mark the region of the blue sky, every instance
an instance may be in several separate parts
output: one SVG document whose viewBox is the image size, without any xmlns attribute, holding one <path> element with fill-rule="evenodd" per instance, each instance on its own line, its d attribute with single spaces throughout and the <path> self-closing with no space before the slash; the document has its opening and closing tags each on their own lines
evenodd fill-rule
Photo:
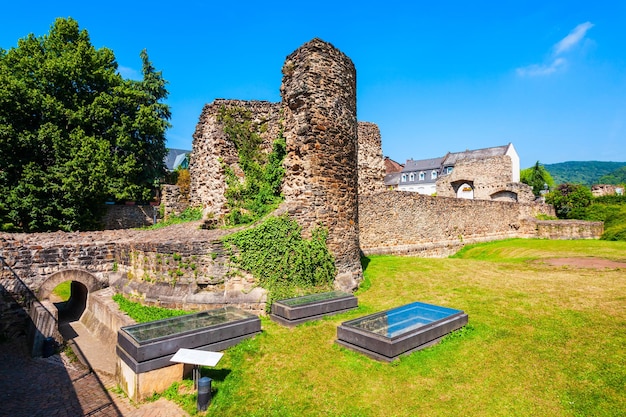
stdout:
<svg viewBox="0 0 626 417">
<path fill-rule="evenodd" d="M 191 149 L 192 137 L 203 105 L 219 98 L 280 101 L 281 67 L 286 56 L 315 36 L 331 43 L 351 58 L 356 66 L 358 119 L 375 123 L 381 128 L 384 154 L 400 162 L 442 156 L 448 152 L 514 143 L 524 168 L 536 162 L 552 163 L 576 160 L 626 161 L 626 1 L 533 1 L 497 2 L 473 1 L 415 2 L 397 1 L 354 3 L 321 0 L 317 1 L 219 1 L 137 2 L 33 1 L 27 7 L 14 2 L 2 5 L 0 33 L 0 48 L 15 47 L 18 39 L 30 34 L 45 35 L 56 17 L 73 17 L 90 34 L 93 46 L 113 49 L 123 75 L 137 78 L 141 67 L 139 52 L 146 47 L 152 62 L 168 82 L 173 127 L 167 134 L 169 147 Z"/>
</svg>

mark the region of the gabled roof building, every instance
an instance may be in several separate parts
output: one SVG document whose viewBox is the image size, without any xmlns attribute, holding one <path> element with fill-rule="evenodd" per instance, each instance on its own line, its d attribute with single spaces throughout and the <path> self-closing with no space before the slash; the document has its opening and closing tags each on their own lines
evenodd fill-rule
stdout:
<svg viewBox="0 0 626 417">
<path fill-rule="evenodd" d="M 421 160 L 408 160 L 403 170 L 398 189 L 404 191 L 414 191 L 422 194 L 472 199 L 515 201 L 529 202 L 535 200 L 530 187 L 520 183 L 520 162 L 519 157 L 512 143 L 506 145 L 474 150 L 468 150 L 461 152 L 449 152 L 444 157 Z"/>
</svg>

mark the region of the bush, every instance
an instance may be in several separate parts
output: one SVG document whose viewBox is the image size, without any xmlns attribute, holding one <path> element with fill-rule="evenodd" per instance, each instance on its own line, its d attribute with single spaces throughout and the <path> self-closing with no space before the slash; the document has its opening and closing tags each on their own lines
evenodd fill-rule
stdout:
<svg viewBox="0 0 626 417">
<path fill-rule="evenodd" d="M 125 312 L 127 314 L 138 323 L 153 321 L 173 317 L 194 313 L 194 311 L 179 310 L 152 306 L 146 306 L 139 303 L 129 300 L 120 294 L 115 294 L 112 298 L 118 305 L 121 311 Z"/>
<path fill-rule="evenodd" d="M 569 219 L 580 218 L 582 211 L 581 210 L 589 206 L 593 200 L 593 196 L 590 189 L 580 184 L 562 184 L 555 190 L 546 195 L 546 202 L 554 206 L 558 218 L 565 218 Z"/>
<path fill-rule="evenodd" d="M 607 240 L 626 240 L 626 204 L 607 204 L 602 201 L 616 201 L 613 199 L 608 199 L 601 197 L 594 199 L 592 204 L 587 207 L 575 209 L 570 214 L 572 218 L 590 221 L 600 221 L 604 222 L 604 227 L 605 231 L 600 239 Z"/>
<path fill-rule="evenodd" d="M 331 289 L 336 272 L 333 258 L 326 246 L 327 231 L 320 228 L 313 230 L 311 239 L 302 239 L 300 226 L 286 215 L 279 217 L 272 217 L 258 226 L 227 236 L 223 240 L 235 266 L 251 273 L 258 281 L 261 286 L 269 290 L 268 310 L 273 300 L 298 295 L 316 289 Z"/>
</svg>

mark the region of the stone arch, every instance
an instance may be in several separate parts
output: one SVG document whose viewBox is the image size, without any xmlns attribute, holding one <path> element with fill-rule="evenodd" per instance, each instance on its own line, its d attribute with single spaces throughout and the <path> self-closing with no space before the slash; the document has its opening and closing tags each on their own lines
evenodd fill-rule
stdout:
<svg viewBox="0 0 626 417">
<path fill-rule="evenodd" d="M 492 200 L 499 201 L 517 202 L 518 200 L 518 194 L 515 192 L 508 190 L 501 190 L 494 193 L 490 196 Z"/>
<path fill-rule="evenodd" d="M 457 198 L 470 199 L 474 199 L 474 185 L 473 181 L 469 180 L 459 180 L 451 183 L 454 191 Z"/>
<path fill-rule="evenodd" d="M 43 282 L 38 291 L 38 299 L 43 300 L 48 299 L 55 287 L 61 283 L 67 281 L 77 282 L 83 285 L 89 293 L 90 292 L 100 289 L 104 287 L 96 277 L 87 271 L 76 269 L 69 269 L 67 270 L 59 271 L 53 274 Z"/>
</svg>

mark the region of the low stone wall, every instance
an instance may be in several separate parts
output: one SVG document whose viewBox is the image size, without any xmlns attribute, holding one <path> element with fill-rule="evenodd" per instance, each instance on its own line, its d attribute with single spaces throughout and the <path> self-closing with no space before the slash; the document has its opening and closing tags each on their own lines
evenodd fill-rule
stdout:
<svg viewBox="0 0 626 417">
<path fill-rule="evenodd" d="M 117 303 L 111 299 L 115 293 L 114 289 L 109 287 L 95 292 L 89 293 L 86 309 L 80 319 L 81 323 L 85 325 L 94 336 L 106 343 L 114 346 L 117 342 L 117 333 L 121 327 L 135 324 L 134 320 L 120 310 Z"/>
<path fill-rule="evenodd" d="M 107 211 L 103 219 L 103 225 L 105 230 L 113 230 L 135 228 L 153 225 L 155 213 L 158 218 L 158 208 L 150 205 L 107 205 Z"/>
<path fill-rule="evenodd" d="M 523 204 L 511 202 L 483 200 L 470 200 L 420 195 L 416 193 L 396 191 L 386 191 L 378 194 L 359 197 L 359 226 L 361 250 L 365 255 L 378 254 L 391 254 L 430 257 L 444 257 L 454 253 L 467 244 L 516 237 L 538 237 L 536 215 L 555 215 L 552 206 L 543 204 Z M 600 237 L 594 228 L 580 226 L 585 230 L 580 237 Z M 576 236 L 576 230 L 569 228 L 571 237 Z M 587 233 L 592 229 L 593 233 Z"/>
<path fill-rule="evenodd" d="M 125 277 L 112 284 L 118 292 L 141 298 L 144 303 L 166 307 L 203 310 L 231 305 L 259 313 L 264 311 L 266 299 L 266 290 L 256 286 L 254 278 L 241 272 L 231 273 L 228 257 L 221 240 L 164 241 L 124 243 L 118 246 L 119 269 Z"/>
<path fill-rule="evenodd" d="M 139 298 L 143 304 L 169 308 L 201 311 L 229 306 L 252 312 L 258 315 L 264 314 L 267 297 L 267 291 L 260 287 L 254 287 L 251 281 L 243 277 L 229 279 L 222 290 L 196 292 L 193 286 L 182 284 L 171 286 L 164 284 L 149 283 L 137 280 L 121 280 L 113 284 L 115 290 L 130 298 Z"/>
<path fill-rule="evenodd" d="M 552 221 L 536 221 L 536 225 L 537 237 L 552 239 L 598 239 L 604 232 L 604 226 L 603 222 L 595 222 L 576 220 L 554 220 Z"/>
<path fill-rule="evenodd" d="M 161 185 L 161 205 L 163 213 L 162 214 L 165 221 L 172 216 L 176 216 L 181 214 L 186 209 L 190 206 L 189 198 L 185 198 L 181 193 L 180 187 L 176 185 Z"/>
</svg>

